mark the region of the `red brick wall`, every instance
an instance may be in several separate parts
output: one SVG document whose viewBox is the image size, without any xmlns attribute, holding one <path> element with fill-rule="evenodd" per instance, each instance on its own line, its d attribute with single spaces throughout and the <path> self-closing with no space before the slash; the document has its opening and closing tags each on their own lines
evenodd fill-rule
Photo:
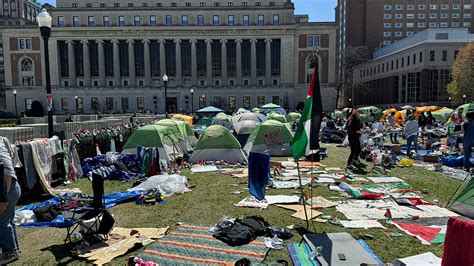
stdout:
<svg viewBox="0 0 474 266">
<path fill-rule="evenodd" d="M 19 81 L 20 73 L 19 61 L 23 59 L 24 56 L 30 57 L 33 61 L 34 67 L 35 82 L 35 86 L 42 86 L 42 77 L 41 58 L 41 54 L 39 53 L 24 53 L 20 54 L 12 54 L 11 57 L 11 62 L 12 86 L 21 86 L 20 79 Z"/>
</svg>

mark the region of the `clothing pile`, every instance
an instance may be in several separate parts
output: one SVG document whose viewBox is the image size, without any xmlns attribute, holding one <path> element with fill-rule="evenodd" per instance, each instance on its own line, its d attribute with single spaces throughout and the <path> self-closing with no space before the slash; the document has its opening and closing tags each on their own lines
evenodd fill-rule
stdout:
<svg viewBox="0 0 474 266">
<path fill-rule="evenodd" d="M 104 155 L 100 155 L 92 158 L 86 158 L 83 163 L 82 170 L 84 175 L 90 179 L 92 179 L 92 174 L 99 174 L 105 179 L 128 181 L 130 181 L 140 176 L 140 172 L 141 168 L 137 163 L 136 156 L 131 154 L 123 155 L 119 153 L 115 152 L 109 152 Z"/>
</svg>

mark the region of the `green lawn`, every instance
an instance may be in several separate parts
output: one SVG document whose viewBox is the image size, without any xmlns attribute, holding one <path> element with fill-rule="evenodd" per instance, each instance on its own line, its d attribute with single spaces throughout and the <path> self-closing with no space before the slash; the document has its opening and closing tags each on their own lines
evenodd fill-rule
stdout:
<svg viewBox="0 0 474 266">
<path fill-rule="evenodd" d="M 153 206 L 140 206 L 133 203 L 121 204 L 110 209 L 115 217 L 117 226 L 126 227 L 164 227 L 169 226 L 172 231 L 175 224 L 179 222 L 202 224 L 213 224 L 225 216 L 236 217 L 251 215 L 260 215 L 272 225 L 285 226 L 294 224 L 300 227 L 305 227 L 305 221 L 291 217 L 292 212 L 271 205 L 265 210 L 235 207 L 233 204 L 244 198 L 248 193 L 243 189 L 247 186 L 238 184 L 246 178 L 233 178 L 229 176 L 217 173 L 207 174 L 192 174 L 187 170 L 181 173 L 188 177 L 189 181 L 196 186 L 191 192 L 180 195 L 174 195 L 166 199 L 166 204 Z M 48 228 L 40 229 L 29 229 L 19 228 L 19 234 L 22 253 L 21 259 L 15 263 L 19 265 L 32 264 L 51 264 L 60 260 L 61 263 L 81 263 L 68 255 L 68 246 L 64 246 L 65 229 Z M 314 222 L 310 227 L 311 232 L 336 232 L 347 231 L 356 238 L 368 232 L 374 236 L 374 240 L 367 240 L 368 244 L 384 262 L 390 262 L 395 258 L 408 256 L 430 251 L 439 256 L 442 256 L 442 245 L 423 246 L 416 238 L 404 234 L 401 238 L 389 238 L 383 234 L 383 229 L 358 230 L 348 229 L 339 226 Z M 445 205 L 460 183 L 438 173 L 419 168 L 397 168 L 392 171 L 392 176 L 405 177 L 407 181 L 416 190 L 428 189 L 429 194 L 424 197 L 429 200 L 438 199 L 441 206 Z M 329 156 L 323 163 L 331 167 L 343 167 L 349 152 L 348 148 L 338 148 L 334 146 L 328 146 Z M 117 181 L 106 181 L 106 193 L 125 190 L 130 188 L 130 184 Z M 271 250 L 265 262 L 271 262 L 280 259 L 290 260 L 286 250 Z M 327 198 L 340 195 L 323 186 L 317 186 L 314 190 L 314 196 L 322 196 Z M 91 193 L 91 186 L 89 180 L 81 180 L 69 186 L 79 188 L 85 193 Z M 137 250 L 114 260 L 113 264 L 125 264 L 126 260 L 141 250 Z M 295 194 L 294 189 L 280 190 L 273 189 L 266 192 L 270 194 Z M 343 215 L 332 209 L 323 209 L 324 214 L 334 215 L 344 219 Z M 290 241 L 298 242 L 301 238 L 297 231 L 293 231 L 295 235 Z M 398 231 L 395 227 L 382 222 L 389 231 Z M 231 195 L 237 188 L 244 192 L 240 195 Z"/>
</svg>

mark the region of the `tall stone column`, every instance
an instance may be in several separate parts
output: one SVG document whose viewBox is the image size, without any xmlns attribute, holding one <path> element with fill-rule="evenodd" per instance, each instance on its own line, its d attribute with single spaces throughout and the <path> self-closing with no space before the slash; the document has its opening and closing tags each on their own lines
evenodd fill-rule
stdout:
<svg viewBox="0 0 474 266">
<path fill-rule="evenodd" d="M 69 81 L 69 85 L 70 87 L 74 87 L 77 86 L 76 79 L 76 69 L 75 60 L 74 41 L 69 40 L 71 41 L 67 41 L 68 47 L 68 61 Z"/>
<path fill-rule="evenodd" d="M 104 41 L 102 40 L 97 40 L 98 48 L 98 58 L 99 78 L 99 86 L 106 86 L 106 79 L 105 62 L 104 45 Z"/>
<path fill-rule="evenodd" d="M 212 46 L 211 48 L 212 40 L 210 39 L 206 39 L 206 61 L 207 85 L 210 86 L 212 85 Z"/>
<path fill-rule="evenodd" d="M 166 72 L 166 64 L 165 47 L 165 40 L 161 40 L 159 41 L 160 45 L 160 65 L 161 79 L 163 76 Z"/>
<path fill-rule="evenodd" d="M 136 86 L 136 74 L 135 61 L 134 44 L 134 40 L 127 40 L 128 45 L 129 63 L 129 86 Z"/>
<path fill-rule="evenodd" d="M 265 84 L 267 85 L 271 85 L 271 44 L 272 40 L 270 39 L 265 39 L 266 46 L 265 65 Z"/>
<path fill-rule="evenodd" d="M 82 42 L 83 46 L 83 64 L 84 82 L 84 86 L 86 87 L 90 87 L 91 85 L 91 73 L 90 54 L 88 42 L 87 40 L 83 40 Z"/>
<path fill-rule="evenodd" d="M 237 39 L 236 41 L 235 39 L 236 45 L 236 84 L 237 86 L 241 86 L 242 84 L 242 60 L 241 45 L 242 41 L 241 39 Z"/>
<path fill-rule="evenodd" d="M 113 46 L 113 66 L 114 82 L 114 86 L 121 86 L 121 79 L 120 64 L 119 45 L 119 41 L 117 40 L 112 40 Z"/>
<path fill-rule="evenodd" d="M 256 44 L 257 40 L 256 39 L 252 39 L 250 40 L 251 46 L 251 77 L 250 84 L 252 85 L 256 85 Z"/>
<path fill-rule="evenodd" d="M 177 39 L 174 40 L 175 45 L 176 65 L 176 77 L 175 79 L 178 86 L 183 84 L 182 77 L 182 69 L 181 50 L 181 40 Z"/>
<path fill-rule="evenodd" d="M 149 47 L 150 40 L 146 39 L 142 40 L 142 41 L 144 45 L 144 62 L 145 82 L 145 86 L 151 86 L 152 82 L 151 73 L 151 66 L 150 49 L 150 45 Z"/>
<path fill-rule="evenodd" d="M 197 78 L 197 56 L 196 45 L 197 41 L 196 39 L 192 39 L 190 40 L 191 46 L 191 62 L 192 80 L 192 85 L 198 85 Z"/>
<path fill-rule="evenodd" d="M 222 39 L 224 40 L 221 40 L 221 56 L 222 74 L 222 84 L 223 86 L 227 86 L 228 85 L 227 76 L 227 54 L 226 45 L 228 41 L 226 39 Z"/>
</svg>

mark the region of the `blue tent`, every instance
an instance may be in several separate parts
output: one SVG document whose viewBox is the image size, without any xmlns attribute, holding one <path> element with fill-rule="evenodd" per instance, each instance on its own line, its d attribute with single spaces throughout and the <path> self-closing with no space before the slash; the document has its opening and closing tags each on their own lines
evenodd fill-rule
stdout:
<svg viewBox="0 0 474 266">
<path fill-rule="evenodd" d="M 224 112 L 224 110 L 217 108 L 213 106 L 209 106 L 207 107 L 206 107 L 196 111 L 198 113 L 215 113 Z"/>
</svg>

